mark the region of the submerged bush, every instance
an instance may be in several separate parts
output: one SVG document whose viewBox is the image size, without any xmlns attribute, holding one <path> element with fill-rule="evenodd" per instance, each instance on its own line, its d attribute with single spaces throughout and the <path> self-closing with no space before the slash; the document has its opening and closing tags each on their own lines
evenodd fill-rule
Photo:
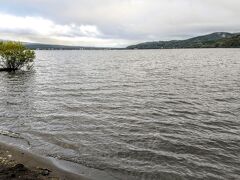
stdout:
<svg viewBox="0 0 240 180">
<path fill-rule="evenodd" d="M 35 58 L 35 52 L 32 50 L 27 49 L 22 43 L 18 42 L 0 42 L 0 70 L 11 71 L 15 71 L 24 68 L 31 69 L 33 65 L 33 62 Z"/>
</svg>

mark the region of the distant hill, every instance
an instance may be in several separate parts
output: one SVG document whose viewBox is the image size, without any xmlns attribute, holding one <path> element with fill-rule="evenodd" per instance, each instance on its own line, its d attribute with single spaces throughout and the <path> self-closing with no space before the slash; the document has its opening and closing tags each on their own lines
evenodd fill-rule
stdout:
<svg viewBox="0 0 240 180">
<path fill-rule="evenodd" d="M 209 48 L 240 48 L 240 35 L 238 34 L 229 38 L 226 38 L 220 39 L 216 41 L 210 41 L 206 43 L 205 44 L 206 47 Z"/>
<path fill-rule="evenodd" d="M 128 46 L 127 48 L 118 48 L 94 47 L 76 46 L 56 45 L 48 44 L 34 43 L 30 43 L 24 42 L 23 44 L 27 47 L 34 50 L 114 50 L 135 49 L 167 49 L 188 48 L 240 48 L 240 33 L 215 32 L 217 33 L 215 33 L 210 34 L 196 37 L 184 40 L 159 41 L 140 43 L 140 44 Z M 5 40 L 0 40 L 1 41 L 7 41 Z"/>
<path fill-rule="evenodd" d="M 240 46 L 240 41 L 239 39 L 240 35 L 239 33 L 235 33 L 217 32 L 218 33 L 207 34 L 209 35 L 200 36 L 192 38 L 186 40 L 182 40 L 162 41 L 149 42 L 141 43 L 136 45 L 128 46 L 127 49 L 165 49 L 186 48 L 239 48 Z"/>
</svg>

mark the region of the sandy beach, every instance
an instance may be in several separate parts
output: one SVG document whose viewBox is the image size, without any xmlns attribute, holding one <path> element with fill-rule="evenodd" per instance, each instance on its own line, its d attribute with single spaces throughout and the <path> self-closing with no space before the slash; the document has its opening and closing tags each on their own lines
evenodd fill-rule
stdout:
<svg viewBox="0 0 240 180">
<path fill-rule="evenodd" d="M 10 179 L 13 180 L 17 179 L 26 180 L 86 180 L 87 178 L 82 177 L 79 175 L 72 173 L 66 171 L 55 166 L 51 160 L 49 159 L 23 150 L 3 143 L 0 143 L 0 180 L 6 180 Z"/>
</svg>

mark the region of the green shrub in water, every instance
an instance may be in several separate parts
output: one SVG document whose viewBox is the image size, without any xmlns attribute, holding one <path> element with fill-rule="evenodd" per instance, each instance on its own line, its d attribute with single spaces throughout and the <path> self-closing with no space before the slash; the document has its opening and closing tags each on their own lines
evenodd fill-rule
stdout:
<svg viewBox="0 0 240 180">
<path fill-rule="evenodd" d="M 35 58 L 35 52 L 32 50 L 27 49 L 22 43 L 18 42 L 13 42 L 7 41 L 9 42 L 0 42 L 0 70 L 5 71 L 14 71 L 19 70 L 23 68 L 31 69 L 33 66 L 33 62 Z"/>
</svg>

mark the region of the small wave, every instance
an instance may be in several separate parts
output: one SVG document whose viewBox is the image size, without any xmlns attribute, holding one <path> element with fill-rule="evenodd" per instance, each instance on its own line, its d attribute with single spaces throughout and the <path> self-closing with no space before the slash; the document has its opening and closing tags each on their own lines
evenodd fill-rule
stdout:
<svg viewBox="0 0 240 180">
<path fill-rule="evenodd" d="M 12 138 L 17 139 L 21 139 L 27 142 L 27 143 L 30 147 L 30 142 L 21 136 L 20 135 L 19 133 L 15 133 L 11 131 L 6 131 L 0 130 L 0 135 L 6 136 Z"/>
</svg>

